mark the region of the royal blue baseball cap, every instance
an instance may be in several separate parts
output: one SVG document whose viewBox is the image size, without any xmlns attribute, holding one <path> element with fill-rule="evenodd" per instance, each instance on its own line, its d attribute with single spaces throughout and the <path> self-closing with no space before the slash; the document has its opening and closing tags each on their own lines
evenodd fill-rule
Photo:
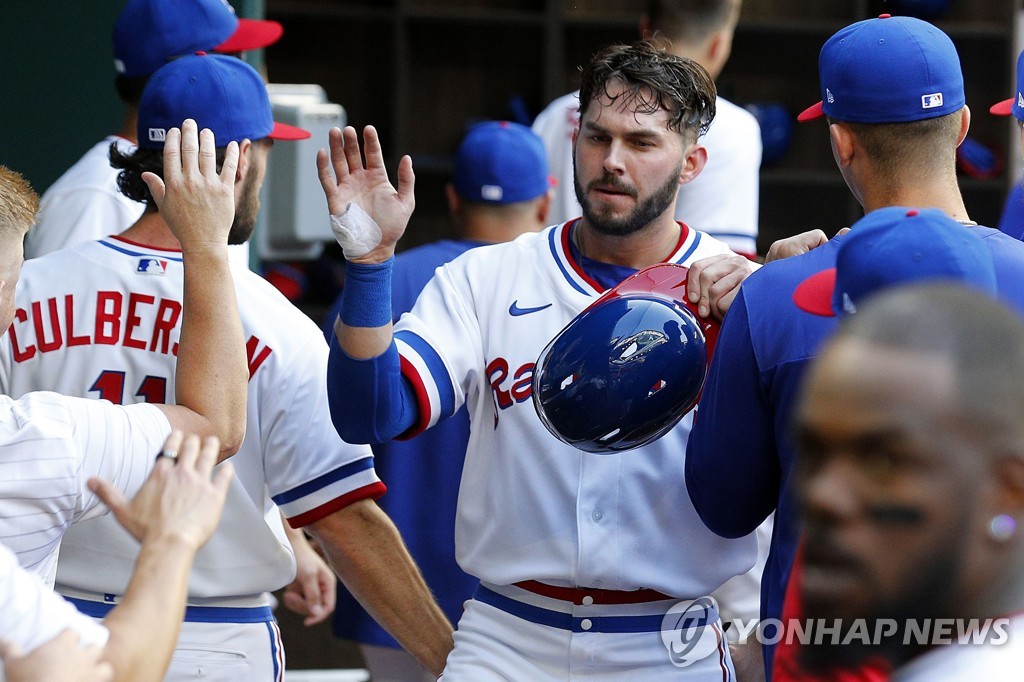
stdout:
<svg viewBox="0 0 1024 682">
<path fill-rule="evenodd" d="M 547 157 L 542 141 L 529 127 L 509 121 L 486 121 L 475 125 L 467 132 L 456 152 L 453 185 L 458 195 L 465 201 L 504 204 L 527 201 L 542 195 L 551 187 L 552 181 L 549 175 Z"/>
<path fill-rule="evenodd" d="M 266 138 L 281 140 L 296 140 L 309 138 L 311 133 L 301 128 L 275 122 L 272 116 L 270 100 L 263 80 L 253 68 L 237 58 L 200 52 L 168 63 L 159 69 L 149 80 L 140 99 L 137 131 L 140 148 L 162 149 L 167 129 L 180 126 L 185 119 L 194 119 L 200 129 L 207 128 L 213 131 L 218 146 L 225 146 L 228 142 Z"/>
<path fill-rule="evenodd" d="M 884 288 L 921 280 L 950 280 L 960 282 L 992 295 L 998 290 L 991 252 L 979 235 L 951 218 L 939 209 L 916 209 L 896 206 L 873 210 L 852 226 L 837 252 L 836 267 L 821 271 L 803 281 L 793 293 L 793 301 L 803 311 L 822 316 L 853 313 L 864 300 Z"/>
<path fill-rule="evenodd" d="M 116 20 L 113 37 L 115 68 L 120 76 L 137 77 L 150 75 L 170 60 L 199 51 L 211 51 L 232 53 L 261 48 L 275 43 L 283 33 L 283 26 L 275 21 L 239 19 L 227 0 L 129 0 Z"/>
<path fill-rule="evenodd" d="M 843 28 L 826 41 L 819 55 L 819 72 L 822 100 L 801 113 L 797 120 L 806 121 L 826 116 L 844 122 L 873 124 L 907 122 L 939 117 L 960 110 L 965 104 L 964 84 L 958 53 L 950 38 L 938 28 L 920 19 L 883 14 L 879 17 L 858 22 Z"/>
<path fill-rule="evenodd" d="M 1016 87 L 1017 92 L 1015 97 L 1004 100 L 990 107 L 990 113 L 1003 116 L 1012 115 L 1018 119 L 1024 121 L 1024 51 L 1018 56 L 1017 65 Z"/>
</svg>

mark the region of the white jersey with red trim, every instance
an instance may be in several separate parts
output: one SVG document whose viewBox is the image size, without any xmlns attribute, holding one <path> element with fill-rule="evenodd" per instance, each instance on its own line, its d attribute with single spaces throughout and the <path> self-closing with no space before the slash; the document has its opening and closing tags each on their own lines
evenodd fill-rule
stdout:
<svg viewBox="0 0 1024 682">
<path fill-rule="evenodd" d="M 1017 614 L 1009 617 L 978 620 L 974 630 L 965 629 L 971 621 L 933 620 L 933 640 L 941 640 L 941 645 L 932 647 L 894 672 L 891 678 L 893 682 L 961 682 L 965 680 L 984 680 L 988 682 L 1012 682 L 1020 679 L 1024 665 L 1024 615 Z M 945 628 L 940 635 L 940 626 Z"/>
<path fill-rule="evenodd" d="M 148 476 L 157 453 L 171 431 L 165 415 L 153 405 L 115 406 L 102 402 L 68 397 L 48 392 L 33 392 L 16 400 L 5 395 L 0 396 L 0 541 L 15 553 L 22 567 L 36 574 L 49 585 L 53 585 L 61 539 L 70 525 L 108 512 L 107 508 L 86 484 L 90 476 L 101 476 L 132 497 Z"/>
<path fill-rule="evenodd" d="M 708 131 L 699 141 L 708 151 L 707 165 L 694 180 L 680 187 L 676 208 L 676 218 L 694 226 L 724 242 L 738 253 L 753 255 L 757 250 L 759 199 L 759 175 L 762 152 L 762 144 L 758 122 L 748 111 L 719 96 L 716 101 L 716 116 Z M 531 129 L 544 141 L 551 173 L 558 181 L 551 207 L 551 218 L 564 221 L 581 215 L 581 209 L 574 192 L 574 170 L 572 160 L 572 134 L 579 124 L 579 91 L 562 96 L 550 103 L 535 119 Z"/>
<path fill-rule="evenodd" d="M 394 330 L 404 373 L 416 390 L 421 419 L 412 431 L 427 428 L 467 403 L 472 425 L 459 496 L 456 529 L 457 559 L 465 571 L 489 583 L 505 586 L 523 580 L 615 590 L 653 589 L 683 599 L 709 594 L 728 579 L 751 569 L 757 552 L 754 536 L 729 541 L 707 531 L 690 503 L 684 480 L 685 445 L 692 421 L 689 415 L 664 437 L 642 448 L 616 454 L 590 454 L 559 442 L 540 422 L 530 398 L 534 364 L 544 347 L 570 320 L 602 294 L 602 287 L 585 274 L 572 255 L 569 244 L 572 222 L 521 236 L 513 242 L 474 249 L 438 269 L 410 312 L 402 317 Z M 730 252 L 722 242 L 682 225 L 680 242 L 666 261 L 687 265 L 701 258 Z"/>
<path fill-rule="evenodd" d="M 328 348 L 318 327 L 263 279 L 239 266 L 232 268 L 248 353 L 250 374 L 246 435 L 239 451 L 232 459 L 236 472 L 220 525 L 211 540 L 199 551 L 190 578 L 189 601 L 253 595 L 282 587 L 294 578 L 295 560 L 282 528 L 279 509 L 295 527 L 309 524 L 357 500 L 381 495 L 385 489 L 375 473 L 370 448 L 342 442 L 330 421 L 325 382 Z M 182 261 L 180 251 L 149 248 L 114 236 L 82 244 L 25 263 L 18 289 L 15 320 L 3 345 L 6 391 L 15 396 L 39 387 L 121 403 L 173 401 L 174 367 L 182 308 Z M 111 517 L 77 524 L 66 534 L 58 569 L 58 586 L 76 591 L 116 595 L 124 593 L 138 545 Z"/>
</svg>

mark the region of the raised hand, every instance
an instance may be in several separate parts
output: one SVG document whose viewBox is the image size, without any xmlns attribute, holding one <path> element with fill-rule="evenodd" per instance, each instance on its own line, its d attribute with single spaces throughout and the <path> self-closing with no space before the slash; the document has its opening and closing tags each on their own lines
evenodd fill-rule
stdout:
<svg viewBox="0 0 1024 682">
<path fill-rule="evenodd" d="M 89 478 L 88 485 L 109 507 L 120 524 L 142 543 L 150 539 L 172 537 L 194 550 L 202 546 L 209 538 L 218 524 L 223 508 L 227 491 L 233 476 L 233 465 L 224 461 L 211 479 L 211 474 L 221 448 L 217 437 L 207 437 L 200 451 L 199 437 L 192 435 L 185 437 L 179 432 L 173 432 L 167 440 L 162 453 L 177 453 L 175 458 L 168 454 L 159 457 L 150 475 L 133 499 L 127 501 L 119 490 L 105 480 L 95 477 Z"/>
<path fill-rule="evenodd" d="M 199 132 L 195 120 L 188 119 L 183 122 L 181 129 L 173 128 L 167 132 L 163 152 L 163 179 L 153 173 L 143 173 L 142 178 L 147 184 L 163 218 L 186 252 L 194 247 L 214 246 L 226 248 L 228 235 L 234 216 L 234 189 L 239 153 L 238 143 L 232 141 L 227 145 L 221 172 L 216 171 L 216 143 L 213 132 L 206 128 Z"/>
<path fill-rule="evenodd" d="M 394 255 L 395 245 L 404 232 L 414 208 L 414 175 L 410 156 L 402 156 L 397 171 L 398 189 L 389 181 L 377 132 L 371 125 L 363 130 L 365 166 L 361 155 L 356 129 L 350 126 L 343 131 L 335 127 L 329 134 L 329 153 L 321 148 L 317 155 L 317 164 L 320 181 L 325 193 L 331 215 L 335 217 L 343 216 L 353 203 L 364 215 L 353 219 L 360 220 L 368 216 L 371 224 L 358 226 L 347 235 L 340 235 L 336 226 L 335 231 L 348 259 L 353 262 L 380 263 Z"/>
</svg>

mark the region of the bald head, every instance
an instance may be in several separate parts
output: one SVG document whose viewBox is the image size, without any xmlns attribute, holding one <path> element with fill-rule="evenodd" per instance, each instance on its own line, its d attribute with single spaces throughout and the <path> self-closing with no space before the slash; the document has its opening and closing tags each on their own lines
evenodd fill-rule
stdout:
<svg viewBox="0 0 1024 682">
<path fill-rule="evenodd" d="M 877 296 L 868 309 L 848 318 L 829 347 L 848 341 L 857 341 L 888 349 L 944 360 L 952 371 L 957 410 L 963 426 L 992 445 L 1012 447 L 1024 456 L 1024 388 L 1024 321 L 1019 314 L 987 296 L 955 286 L 931 284 L 901 288 Z"/>
</svg>

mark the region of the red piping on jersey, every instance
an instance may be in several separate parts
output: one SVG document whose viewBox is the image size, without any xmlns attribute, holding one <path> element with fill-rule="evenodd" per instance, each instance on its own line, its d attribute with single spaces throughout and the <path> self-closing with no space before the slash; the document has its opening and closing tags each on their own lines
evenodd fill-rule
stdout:
<svg viewBox="0 0 1024 682">
<path fill-rule="evenodd" d="M 182 253 L 181 248 L 171 248 L 157 247 L 127 239 L 118 235 L 111 235 L 107 238 L 135 246 L 152 250 L 167 251 L 177 253 Z"/>
<path fill-rule="evenodd" d="M 429 427 L 431 415 L 431 408 L 428 394 L 423 381 L 415 367 L 406 357 L 400 355 L 400 369 L 402 376 L 408 380 L 413 388 L 418 406 L 418 422 L 394 439 L 396 440 L 408 440 L 421 433 Z"/>
<path fill-rule="evenodd" d="M 571 232 L 577 227 L 580 219 L 578 218 L 564 225 L 561 238 L 563 250 L 567 261 L 575 273 L 601 295 L 607 290 L 588 275 L 573 257 L 570 247 Z M 680 236 L 675 246 L 666 257 L 659 261 L 663 263 L 668 262 L 681 250 L 689 235 L 689 228 L 684 222 L 676 221 L 680 228 Z"/>
<path fill-rule="evenodd" d="M 378 481 L 349 492 L 322 505 L 294 517 L 288 518 L 289 525 L 293 528 L 301 528 L 323 519 L 335 512 L 363 499 L 378 499 L 388 490 L 383 482 Z"/>
</svg>

